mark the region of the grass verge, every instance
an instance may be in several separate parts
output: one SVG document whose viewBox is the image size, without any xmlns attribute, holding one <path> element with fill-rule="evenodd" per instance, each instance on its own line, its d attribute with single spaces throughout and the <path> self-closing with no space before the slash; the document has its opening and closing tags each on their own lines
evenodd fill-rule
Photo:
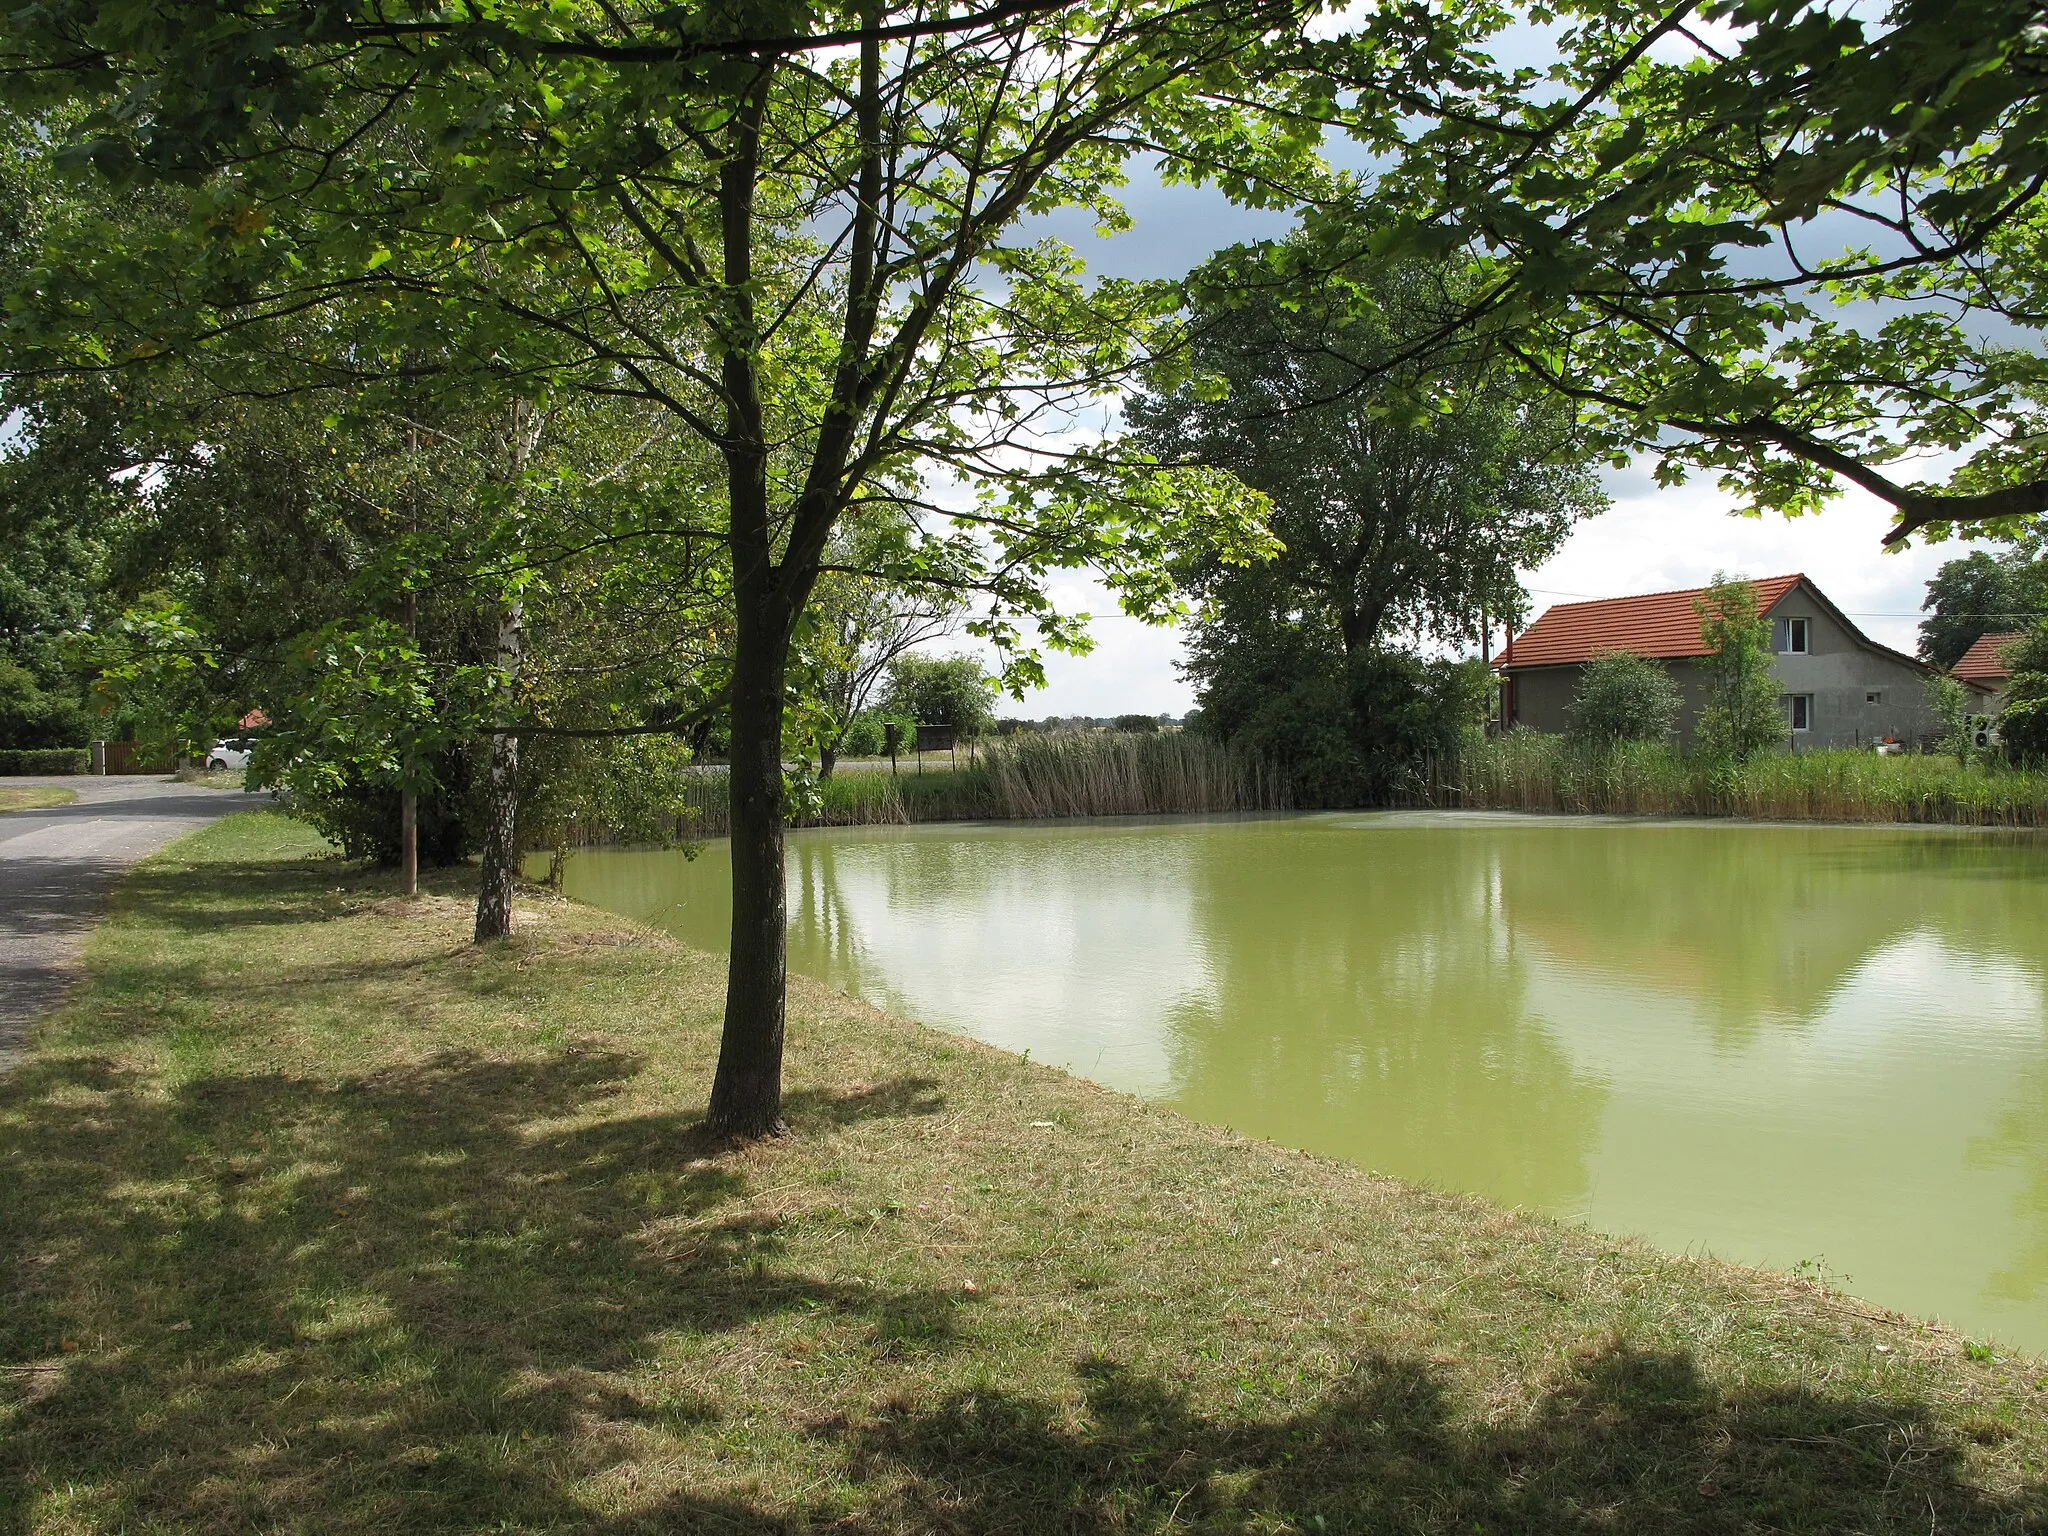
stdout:
<svg viewBox="0 0 2048 1536">
<path fill-rule="evenodd" d="M 384 878 L 329 859 L 302 827 L 262 811 L 228 819 L 142 867 L 88 947 L 89 973 L 0 1094 L 0 1530 L 977 1532 L 2023 1531 L 2048 1519 L 2048 1380 L 2043 1367 L 1779 1277 L 1673 1256 L 1238 1138 L 798 982 L 792 983 L 788 1138 L 736 1150 L 704 1138 L 698 1115 L 714 1052 L 724 963 L 594 911 L 533 896 L 511 941 L 477 951 L 455 885 L 407 903 Z"/>
<path fill-rule="evenodd" d="M 178 782 L 216 789 L 242 789 L 246 787 L 246 771 L 242 769 L 207 769 L 187 766 L 176 769 L 171 776 Z"/>
<path fill-rule="evenodd" d="M 0 786 L 0 813 L 58 806 L 74 803 L 77 798 L 76 792 L 70 789 L 54 786 Z"/>
</svg>

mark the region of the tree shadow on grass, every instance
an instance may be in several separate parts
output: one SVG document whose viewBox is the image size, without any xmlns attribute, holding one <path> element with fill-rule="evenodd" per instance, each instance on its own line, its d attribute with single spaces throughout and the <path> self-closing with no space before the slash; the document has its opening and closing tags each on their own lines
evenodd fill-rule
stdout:
<svg viewBox="0 0 2048 1536">
<path fill-rule="evenodd" d="M 940 1355 L 969 1346 L 952 1289 L 860 1285 L 809 1274 L 792 1262 L 781 1218 L 746 1201 L 748 1158 L 717 1160 L 696 1116 L 602 1113 L 642 1067 L 622 1051 L 566 1051 L 536 1060 L 457 1054 L 345 1076 L 212 1075 L 170 1090 L 98 1058 L 40 1058 L 0 1087 L 0 1362 L 31 1368 L 0 1373 L 0 1532 L 76 1526 L 396 1532 L 450 1530 L 1004 1532 L 1180 1531 L 1451 1532 L 2025 1531 L 2048 1523 L 2040 1484 L 2001 1498 L 1968 1481 L 1965 1442 L 1906 1396 L 1729 1386 L 1704 1378 L 1686 1354 L 1613 1347 L 1564 1367 L 1531 1411 L 1489 1424 L 1442 1370 L 1415 1360 L 1367 1355 L 1309 1407 L 1276 1407 L 1257 1381 L 1222 1405 L 1156 1373 L 1095 1357 L 1075 1368 L 1084 1408 L 1001 1385 L 875 1408 L 858 1363 L 820 1388 L 853 1410 L 817 1419 L 817 1460 L 758 1495 L 683 1487 L 630 1514 L 597 1514 L 589 1489 L 628 1462 L 658 1467 L 683 1435 L 720 1433 L 732 1401 L 767 1419 L 808 1405 L 712 1395 L 706 1341 L 776 1317 L 836 1317 L 878 1353 Z M 843 1093 L 791 1095 L 792 1118 L 807 1130 L 933 1112 L 942 1102 L 932 1081 L 907 1077 Z M 837 1495 L 804 1495 L 823 1470 L 844 1473 Z"/>
<path fill-rule="evenodd" d="M 238 928 L 292 925 L 355 912 L 367 896 L 396 894 L 396 875 L 356 863 L 324 858 L 317 863 L 268 860 L 225 861 L 196 864 L 144 864 L 131 870 L 121 885 L 121 901 L 172 927 L 195 932 L 217 932 Z M 427 879 L 437 885 L 448 877 L 427 875 Z"/>
<path fill-rule="evenodd" d="M 745 1175 L 709 1158 L 697 1116 L 638 1114 L 591 1120 L 641 1067 L 622 1052 L 571 1052 L 511 1062 L 460 1053 L 335 1079 L 264 1074 L 199 1077 L 166 1096 L 102 1059 L 45 1057 L 0 1086 L 0 1164 L 11 1186 L 0 1204 L 0 1361 L 34 1367 L 0 1374 L 0 1490 L 0 1531 L 32 1528 L 26 1489 L 88 1488 L 105 1524 L 440 1528 L 589 1522 L 563 1486 L 606 1465 L 634 1424 L 675 1427 L 717 1416 L 708 1400 L 641 1400 L 620 1378 L 665 1349 L 797 1308 L 889 1320 L 939 1304 L 939 1297 L 817 1278 L 787 1264 L 778 1220 L 744 1207 Z M 918 1080 L 804 1106 L 822 1122 L 919 1112 L 931 1085 Z M 713 1500 L 698 1513 L 747 1528 L 748 1511 Z"/>
<path fill-rule="evenodd" d="M 1318 1406 L 1295 1417 L 1199 1412 L 1173 1389 L 1107 1360 L 1081 1366 L 1088 1413 L 1080 1424 L 1050 1403 L 997 1391 L 958 1394 L 932 1406 L 898 1405 L 867 1429 L 843 1433 L 857 1474 L 899 1490 L 872 1518 L 873 1528 L 1037 1533 L 1185 1529 L 1403 1533 L 2029 1531 L 2048 1518 L 2048 1499 L 2039 1483 L 2008 1499 L 1988 1494 L 1963 1478 L 1963 1449 L 1919 1407 L 1900 1400 L 1794 1390 L 1727 1391 L 1703 1380 L 1689 1356 L 1615 1348 L 1580 1363 L 1524 1419 L 1496 1428 L 1459 1420 L 1432 1368 L 1412 1361 L 1368 1357 Z"/>
</svg>

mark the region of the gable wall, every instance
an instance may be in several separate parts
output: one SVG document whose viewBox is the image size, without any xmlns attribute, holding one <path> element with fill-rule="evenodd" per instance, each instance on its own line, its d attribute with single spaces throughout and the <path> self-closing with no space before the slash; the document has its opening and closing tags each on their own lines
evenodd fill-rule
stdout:
<svg viewBox="0 0 2048 1536">
<path fill-rule="evenodd" d="M 1783 692 L 1812 696 L 1812 728 L 1793 739 L 1794 749 L 1856 746 L 1891 736 L 1911 745 L 1940 733 L 1941 725 L 1928 708 L 1924 696 L 1926 673 L 1900 659 L 1867 648 L 1835 620 L 1804 583 L 1794 587 L 1767 615 L 1774 622 L 1801 616 L 1809 621 L 1810 651 L 1806 654 L 1779 654 L 1773 664 Z"/>
<path fill-rule="evenodd" d="M 1801 583 L 1790 590 L 1767 615 L 1772 621 L 1808 618 L 1810 651 L 1804 655 L 1778 654 L 1773 661 L 1782 692 L 1811 695 L 1811 729 L 1789 739 L 1794 750 L 1868 745 L 1889 735 L 1911 746 L 1940 734 L 1941 727 L 1924 702 L 1925 673 L 1903 661 L 1860 644 Z M 1515 675 L 1517 722 L 1539 731 L 1564 732 L 1569 725 L 1568 707 L 1576 694 L 1582 669 L 1579 664 L 1518 670 Z M 1678 745 L 1689 751 L 1710 689 L 1703 661 L 1679 659 L 1664 663 L 1679 688 Z"/>
</svg>

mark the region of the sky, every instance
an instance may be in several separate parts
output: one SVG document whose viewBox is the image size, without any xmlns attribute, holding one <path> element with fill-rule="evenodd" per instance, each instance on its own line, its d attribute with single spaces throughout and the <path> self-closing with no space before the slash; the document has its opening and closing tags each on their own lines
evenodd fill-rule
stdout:
<svg viewBox="0 0 2048 1536">
<path fill-rule="evenodd" d="M 1954 543 L 1887 553 L 1879 541 L 1892 520 L 1885 505 L 1852 487 L 1820 514 L 1797 519 L 1738 516 L 1736 502 L 1707 479 L 1669 490 L 1655 485 L 1650 459 L 1603 476 L 1612 504 L 1609 511 L 1580 525 L 1553 559 L 1524 577 L 1535 613 L 1555 602 L 1706 585 L 1719 572 L 1757 577 L 1803 572 L 1873 640 L 1911 653 L 1925 584 L 1945 560 L 1961 557 L 1970 546 Z M 1193 691 L 1176 669 L 1183 652 L 1177 631 L 1124 618 L 1100 585 L 1079 573 L 1053 579 L 1052 595 L 1064 610 L 1091 613 L 1095 649 L 1084 657 L 1046 656 L 1047 687 L 999 704 L 999 713 L 1036 719 L 1050 715 L 1182 714 L 1194 705 Z M 1135 227 L 1106 240 L 1096 236 L 1085 216 L 1066 213 L 1040 220 L 1039 229 L 1071 243 L 1097 274 L 1121 277 L 1179 276 L 1221 246 L 1283 234 L 1292 220 L 1284 214 L 1233 209 L 1220 194 L 1135 179 L 1124 197 Z M 945 651 L 974 649 L 957 639 L 935 647 Z"/>
</svg>

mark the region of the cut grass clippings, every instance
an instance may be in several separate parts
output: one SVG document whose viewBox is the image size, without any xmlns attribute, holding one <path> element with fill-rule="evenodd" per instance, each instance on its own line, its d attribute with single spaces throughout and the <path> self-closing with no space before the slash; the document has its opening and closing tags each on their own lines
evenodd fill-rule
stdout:
<svg viewBox="0 0 2048 1536">
<path fill-rule="evenodd" d="M 15 811 L 47 808 L 75 803 L 77 797 L 76 792 L 70 789 L 56 786 L 21 786 L 0 785 L 0 814 Z"/>
<path fill-rule="evenodd" d="M 1784 1278 L 1652 1250 L 1237 1137 L 795 981 L 790 995 L 788 1137 L 738 1148 L 707 1139 L 699 1118 L 716 1046 L 724 962 L 587 908 L 530 896 L 510 941 L 475 950 L 459 881 L 408 903 L 385 876 L 325 858 L 310 832 L 258 812 L 204 830 L 138 871 L 88 948 L 89 978 L 37 1032 L 35 1054 L 0 1090 L 0 1530 L 961 1532 L 1986 1531 L 2038 1530 L 2048 1518 L 2048 1369 Z"/>
</svg>

